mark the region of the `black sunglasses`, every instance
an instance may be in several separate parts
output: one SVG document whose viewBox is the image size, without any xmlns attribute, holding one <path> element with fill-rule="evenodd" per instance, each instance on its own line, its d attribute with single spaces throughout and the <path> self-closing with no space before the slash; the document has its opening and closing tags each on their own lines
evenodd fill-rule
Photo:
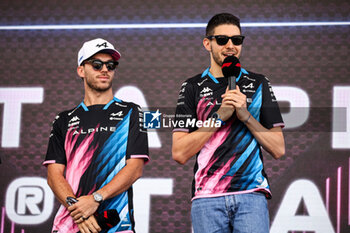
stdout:
<svg viewBox="0 0 350 233">
<path fill-rule="evenodd" d="M 98 70 L 100 71 L 103 67 L 104 63 L 105 64 L 108 70 L 108 71 L 112 71 L 116 69 L 116 68 L 119 63 L 116 61 L 108 61 L 104 62 L 98 59 L 92 59 L 84 62 L 85 63 L 83 64 L 88 63 L 92 66 L 94 70 Z"/>
<path fill-rule="evenodd" d="M 242 44 L 245 37 L 241 35 L 238 35 L 230 37 L 223 35 L 218 35 L 214 36 L 209 36 L 206 38 L 211 39 L 215 38 L 218 45 L 226 45 L 229 39 L 231 39 L 232 43 L 235 45 L 240 45 Z"/>
</svg>

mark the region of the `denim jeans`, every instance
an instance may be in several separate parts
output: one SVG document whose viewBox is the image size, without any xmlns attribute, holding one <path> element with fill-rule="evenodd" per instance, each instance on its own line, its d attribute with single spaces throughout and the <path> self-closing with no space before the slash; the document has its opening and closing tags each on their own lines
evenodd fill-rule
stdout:
<svg viewBox="0 0 350 233">
<path fill-rule="evenodd" d="M 269 216 L 267 204 L 267 201 L 264 194 L 253 192 L 254 193 L 237 194 L 225 196 L 206 198 L 201 198 L 193 200 L 191 214 L 194 233 L 269 233 Z"/>
</svg>

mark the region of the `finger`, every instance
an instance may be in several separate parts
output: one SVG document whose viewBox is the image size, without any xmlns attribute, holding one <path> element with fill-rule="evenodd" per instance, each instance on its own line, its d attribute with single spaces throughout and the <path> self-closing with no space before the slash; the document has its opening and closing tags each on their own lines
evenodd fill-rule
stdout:
<svg viewBox="0 0 350 233">
<path fill-rule="evenodd" d="M 95 228 L 96 229 L 99 231 L 101 231 L 102 230 L 100 226 L 98 224 L 95 218 L 93 217 L 91 217 L 90 220 L 91 223 Z"/>
<path fill-rule="evenodd" d="M 86 224 L 85 223 L 81 223 L 80 225 L 82 230 L 82 233 L 90 233 L 90 231 Z"/>
<path fill-rule="evenodd" d="M 74 220 L 75 223 L 78 224 L 82 223 L 82 221 L 80 220 Z"/>
<path fill-rule="evenodd" d="M 79 210 L 74 210 L 73 213 L 72 211 L 70 215 L 75 218 L 80 218 L 82 216 L 82 212 L 81 214 Z"/>
<path fill-rule="evenodd" d="M 234 90 L 228 90 L 223 94 L 222 93 L 221 97 L 228 96 L 236 91 Z"/>
<path fill-rule="evenodd" d="M 244 103 L 240 102 L 233 101 L 233 105 L 236 109 L 241 110 L 239 109 L 245 108 L 245 107 Z"/>
<path fill-rule="evenodd" d="M 231 93 L 227 93 L 229 94 L 224 94 L 222 97 L 223 100 L 228 99 L 234 99 L 235 98 L 233 94 Z"/>
<path fill-rule="evenodd" d="M 83 222 L 84 220 L 82 217 L 82 215 L 77 215 L 72 218 L 79 223 Z"/>
<path fill-rule="evenodd" d="M 71 212 L 75 210 L 76 208 L 76 206 L 74 205 L 72 205 L 67 208 L 69 212 Z"/>
<path fill-rule="evenodd" d="M 82 226 L 79 224 L 78 227 L 81 233 L 85 233 L 85 232 Z"/>
<path fill-rule="evenodd" d="M 236 91 L 238 90 L 231 90 L 227 92 L 220 96 L 223 98 L 228 98 L 226 97 L 230 98 L 234 98 L 232 97 L 235 96 L 242 94 L 239 92 Z"/>
<path fill-rule="evenodd" d="M 228 99 L 227 99 L 223 101 L 222 104 L 224 107 L 228 107 L 225 105 L 233 105 L 234 102 L 235 104 L 234 100 Z"/>
<path fill-rule="evenodd" d="M 85 223 L 88 227 L 91 232 L 95 233 L 99 232 L 97 230 L 90 220 L 86 220 Z"/>
</svg>

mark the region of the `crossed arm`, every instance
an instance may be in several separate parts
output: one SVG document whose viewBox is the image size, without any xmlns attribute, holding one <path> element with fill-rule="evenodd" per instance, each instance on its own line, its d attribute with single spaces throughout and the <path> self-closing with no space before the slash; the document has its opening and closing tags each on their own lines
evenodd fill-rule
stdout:
<svg viewBox="0 0 350 233">
<path fill-rule="evenodd" d="M 97 209 L 99 205 L 94 199 L 92 195 L 89 195 L 78 197 L 78 202 L 71 206 L 69 206 L 65 201 L 67 196 L 75 197 L 74 192 L 64 176 L 65 165 L 59 164 L 50 164 L 48 167 L 48 183 L 55 195 L 62 205 L 64 205 L 70 212 L 73 219 L 74 219 L 82 233 L 98 232 L 102 230 L 98 225 L 93 215 Z M 138 178 L 142 176 L 144 161 L 143 159 L 128 159 L 124 168 L 106 185 L 97 191 L 99 193 L 103 196 L 104 200 L 111 198 L 127 190 Z M 84 217 L 85 221 L 81 218 Z"/>
</svg>

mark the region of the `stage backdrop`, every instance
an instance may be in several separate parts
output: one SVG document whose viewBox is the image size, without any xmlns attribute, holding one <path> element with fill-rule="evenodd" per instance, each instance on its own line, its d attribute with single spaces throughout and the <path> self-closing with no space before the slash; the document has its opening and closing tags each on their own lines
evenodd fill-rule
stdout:
<svg viewBox="0 0 350 233">
<path fill-rule="evenodd" d="M 76 76 L 77 54 L 83 42 L 98 37 L 104 38 L 116 45 L 122 55 L 113 88 L 119 98 L 136 101 L 146 110 L 160 110 L 162 127 L 149 132 L 151 162 L 145 167 L 144 176 L 135 185 L 135 201 L 136 228 L 138 233 L 191 233 L 190 211 L 191 187 L 194 159 L 182 167 L 171 159 L 171 130 L 168 126 L 174 110 L 181 84 L 184 80 L 204 71 L 209 66 L 209 56 L 202 45 L 206 23 L 215 13 L 228 12 L 238 15 L 243 22 L 242 33 L 246 36 L 241 61 L 243 68 L 267 75 L 280 102 L 286 124 L 284 131 L 286 144 L 286 155 L 277 161 L 264 154 L 264 162 L 272 188 L 273 198 L 269 202 L 272 233 L 315 232 L 319 233 L 350 232 L 349 184 L 350 148 L 350 68 L 349 64 L 350 18 L 350 5 L 348 0 L 327 1 L 323 0 L 297 1 L 278 0 L 266 1 L 259 0 L 235 1 L 208 0 L 128 1 L 43 1 L 5 0 L 0 2 L 0 138 L 0 205 L 0 233 L 26 233 L 49 232 L 58 206 L 52 193 L 46 183 L 46 168 L 41 165 L 46 152 L 51 123 L 58 112 L 72 108 L 81 102 L 84 94 L 82 81 Z M 315 23 L 306 25 L 296 24 L 301 22 Z M 324 26 L 322 22 L 333 22 Z"/>
</svg>

